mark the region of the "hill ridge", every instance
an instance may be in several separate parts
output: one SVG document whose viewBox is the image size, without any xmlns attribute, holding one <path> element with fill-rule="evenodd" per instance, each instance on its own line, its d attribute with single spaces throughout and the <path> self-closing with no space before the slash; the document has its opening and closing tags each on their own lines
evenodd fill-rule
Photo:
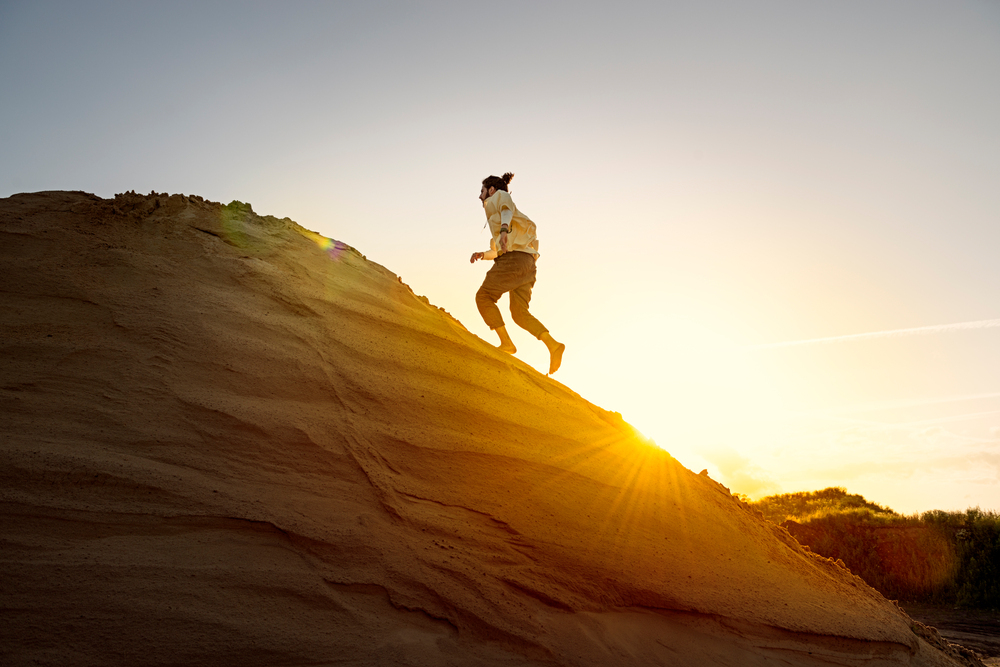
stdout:
<svg viewBox="0 0 1000 667">
<path fill-rule="evenodd" d="M 0 630 L 0 639 L 13 662 L 116 662 L 136 644 L 146 647 L 150 663 L 350 662 L 354 664 L 765 664 L 780 657 L 791 664 L 959 665 L 916 633 L 909 618 L 842 567 L 813 555 L 709 478 L 693 474 L 614 414 L 493 348 L 355 249 L 238 202 L 223 206 L 195 196 L 125 193 L 107 201 L 86 193 L 20 194 L 0 201 L 3 431 L 4 595 L 19 616 Z M 47 647 L 45 639 L 65 636 L 60 648 Z"/>
</svg>

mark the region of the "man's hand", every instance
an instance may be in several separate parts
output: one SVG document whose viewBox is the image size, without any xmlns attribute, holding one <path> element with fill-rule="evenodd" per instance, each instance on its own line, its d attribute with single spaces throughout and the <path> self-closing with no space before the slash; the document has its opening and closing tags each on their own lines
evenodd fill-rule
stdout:
<svg viewBox="0 0 1000 667">
<path fill-rule="evenodd" d="M 507 250 L 507 238 L 508 236 L 506 231 L 501 231 L 499 235 L 500 252 L 504 254 Z"/>
<path fill-rule="evenodd" d="M 475 261 L 483 259 L 484 252 L 476 252 L 471 255 L 470 263 L 474 263 Z"/>
</svg>

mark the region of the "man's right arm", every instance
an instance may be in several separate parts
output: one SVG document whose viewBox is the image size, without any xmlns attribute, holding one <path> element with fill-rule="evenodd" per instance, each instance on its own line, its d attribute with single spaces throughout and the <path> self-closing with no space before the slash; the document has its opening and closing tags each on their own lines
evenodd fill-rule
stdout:
<svg viewBox="0 0 1000 667">
<path fill-rule="evenodd" d="M 473 253 L 470 263 L 474 263 L 477 259 L 486 260 L 495 259 L 498 255 L 495 243 L 491 237 L 490 244 L 490 250 L 482 252 Z"/>
</svg>

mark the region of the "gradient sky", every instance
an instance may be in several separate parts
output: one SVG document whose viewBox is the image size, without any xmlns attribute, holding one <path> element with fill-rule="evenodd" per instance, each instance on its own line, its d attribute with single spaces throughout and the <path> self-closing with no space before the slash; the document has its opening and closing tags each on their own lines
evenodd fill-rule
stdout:
<svg viewBox="0 0 1000 667">
<path fill-rule="evenodd" d="M 1000 4 L 990 1 L 490 3 L 462 2 L 42 2 L 0 2 L 0 196 L 42 190 L 83 190 L 107 197 L 128 190 L 194 194 L 225 203 L 235 199 L 350 244 L 460 319 L 472 332 L 494 343 L 472 300 L 488 266 L 467 259 L 489 245 L 478 190 L 483 177 L 513 170 L 512 196 L 538 226 L 542 252 L 532 310 L 569 349 L 557 378 L 586 398 L 622 415 L 696 472 L 703 467 L 733 490 L 755 496 L 839 485 L 899 511 L 1000 507 Z M 512 326 L 520 357 L 544 372 L 548 362 L 543 345 Z"/>
</svg>

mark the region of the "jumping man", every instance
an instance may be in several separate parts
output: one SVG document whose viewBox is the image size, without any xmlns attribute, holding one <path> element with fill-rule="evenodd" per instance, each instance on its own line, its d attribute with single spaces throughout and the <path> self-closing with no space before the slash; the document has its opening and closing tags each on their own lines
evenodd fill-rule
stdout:
<svg viewBox="0 0 1000 667">
<path fill-rule="evenodd" d="M 476 296 L 477 306 L 486 324 L 500 336 L 499 350 L 513 355 L 517 351 L 505 327 L 504 320 L 496 303 L 503 294 L 509 292 L 510 310 L 514 322 L 543 342 L 548 348 L 550 355 L 549 375 L 560 367 L 565 345 L 552 338 L 548 331 L 528 310 L 532 290 L 536 277 L 535 263 L 539 255 L 535 223 L 517 209 L 508 191 L 508 185 L 515 174 L 507 172 L 502 177 L 490 176 L 483 180 L 479 198 L 483 203 L 491 233 L 490 251 L 472 253 L 471 263 L 481 259 L 494 259 L 494 265 L 488 272 Z"/>
</svg>

